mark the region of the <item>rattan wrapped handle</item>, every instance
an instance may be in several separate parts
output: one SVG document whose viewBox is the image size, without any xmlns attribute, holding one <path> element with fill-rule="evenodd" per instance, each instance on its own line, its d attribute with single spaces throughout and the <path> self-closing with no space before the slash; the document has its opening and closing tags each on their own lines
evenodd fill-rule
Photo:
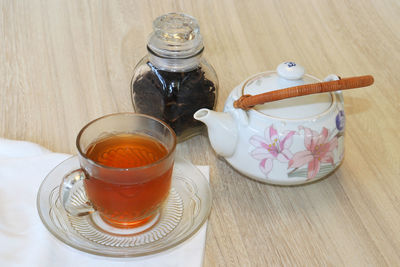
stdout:
<svg viewBox="0 0 400 267">
<path fill-rule="evenodd" d="M 369 86 L 373 84 L 374 80 L 373 76 L 369 75 L 355 77 L 345 78 L 337 80 L 297 86 L 292 87 L 265 93 L 252 96 L 253 95 L 244 95 L 234 102 L 234 108 L 240 108 L 246 110 L 250 109 L 256 105 L 279 100 L 306 95 L 328 92 L 364 87 Z"/>
</svg>

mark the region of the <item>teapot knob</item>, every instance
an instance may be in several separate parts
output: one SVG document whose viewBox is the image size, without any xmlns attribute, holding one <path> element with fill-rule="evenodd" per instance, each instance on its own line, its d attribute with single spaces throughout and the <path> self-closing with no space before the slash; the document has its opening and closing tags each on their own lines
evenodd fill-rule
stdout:
<svg viewBox="0 0 400 267">
<path fill-rule="evenodd" d="M 292 80 L 298 80 L 302 78 L 305 73 L 305 68 L 300 65 L 299 65 L 294 62 L 289 62 L 291 61 L 287 62 L 284 62 L 279 65 L 278 64 L 277 71 L 278 75 L 283 78 L 285 79 Z"/>
</svg>

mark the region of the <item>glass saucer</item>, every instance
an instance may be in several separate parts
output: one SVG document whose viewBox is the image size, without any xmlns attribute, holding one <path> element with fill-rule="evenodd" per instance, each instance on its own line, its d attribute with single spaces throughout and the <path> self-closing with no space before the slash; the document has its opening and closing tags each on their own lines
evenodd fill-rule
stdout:
<svg viewBox="0 0 400 267">
<path fill-rule="evenodd" d="M 171 190 L 168 199 L 150 227 L 138 229 L 120 229 L 114 228 L 101 222 L 100 216 L 96 213 L 82 217 L 71 216 L 65 211 L 60 202 L 59 195 L 59 186 L 64 175 L 72 171 L 80 168 L 78 157 L 74 155 L 57 166 L 49 173 L 40 186 L 37 197 L 37 206 L 40 217 L 47 229 L 57 238 L 68 245 L 82 251 L 93 254 L 112 257 L 133 257 L 144 256 L 160 252 L 173 247 L 185 241 L 198 231 L 206 220 L 211 210 L 212 197 L 208 181 L 194 165 L 180 158 L 175 159 Z M 81 190 L 75 190 L 77 206 L 88 201 L 82 185 Z"/>
</svg>

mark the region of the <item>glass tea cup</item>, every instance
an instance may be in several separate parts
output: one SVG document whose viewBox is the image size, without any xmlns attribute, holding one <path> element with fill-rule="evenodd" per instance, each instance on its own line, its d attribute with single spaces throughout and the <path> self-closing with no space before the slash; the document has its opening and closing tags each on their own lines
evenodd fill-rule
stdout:
<svg viewBox="0 0 400 267">
<path fill-rule="evenodd" d="M 92 121 L 82 128 L 77 137 L 76 142 L 81 169 L 75 170 L 64 177 L 60 189 L 61 202 L 65 210 L 72 216 L 85 216 L 91 214 L 96 214 L 98 218 L 108 226 L 119 228 L 134 228 L 156 222 L 159 211 L 168 196 L 170 189 L 176 143 L 176 136 L 172 128 L 162 121 L 147 115 L 132 113 L 117 113 L 104 116 Z M 89 201 L 82 205 L 76 200 L 83 197 L 85 193 Z M 79 192 L 79 183 L 83 183 L 84 192 Z"/>
</svg>

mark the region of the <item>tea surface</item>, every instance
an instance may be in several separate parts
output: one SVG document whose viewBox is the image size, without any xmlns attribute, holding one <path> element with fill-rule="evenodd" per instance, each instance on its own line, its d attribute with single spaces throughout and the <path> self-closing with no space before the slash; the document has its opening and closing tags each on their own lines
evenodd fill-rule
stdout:
<svg viewBox="0 0 400 267">
<path fill-rule="evenodd" d="M 152 138 L 144 135 L 136 134 L 121 134 L 108 137 L 100 140 L 90 145 L 86 152 L 86 156 L 96 162 L 109 167 L 124 168 L 128 168 L 144 166 L 154 162 L 162 158 L 168 154 L 168 152 L 164 145 Z"/>
</svg>

